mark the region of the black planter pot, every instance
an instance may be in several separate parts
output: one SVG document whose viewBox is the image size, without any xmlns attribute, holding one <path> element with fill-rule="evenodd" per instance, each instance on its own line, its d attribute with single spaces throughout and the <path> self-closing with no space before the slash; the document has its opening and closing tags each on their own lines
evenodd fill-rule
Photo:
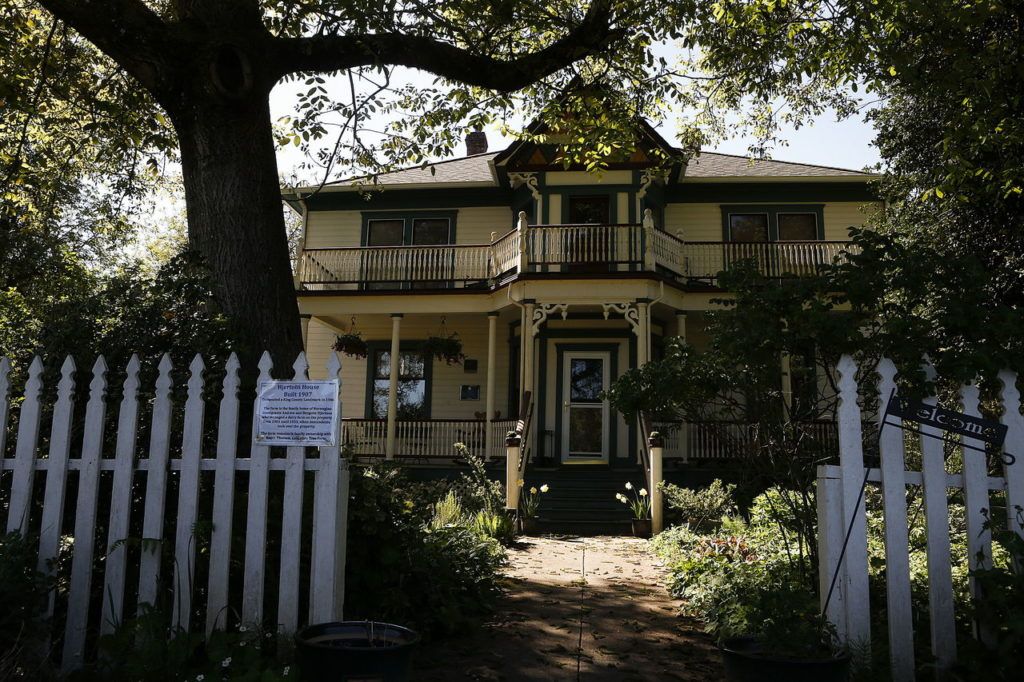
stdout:
<svg viewBox="0 0 1024 682">
<path fill-rule="evenodd" d="M 538 529 L 538 521 L 536 517 L 522 517 L 519 519 L 520 525 L 520 532 L 525 535 L 533 535 L 537 533 Z"/>
<path fill-rule="evenodd" d="M 635 537 L 644 538 L 650 538 L 652 533 L 652 523 L 650 519 L 632 519 L 632 532 Z"/>
<path fill-rule="evenodd" d="M 724 640 L 721 647 L 725 672 L 725 679 L 729 682 L 766 682 L 776 680 L 788 682 L 846 682 L 849 676 L 850 658 L 848 654 L 843 654 L 829 658 L 813 659 L 800 659 L 777 656 L 763 649 L 755 637 L 738 637 Z"/>
<path fill-rule="evenodd" d="M 295 638 L 297 660 L 302 680 L 324 682 L 363 682 L 370 679 L 376 682 L 404 682 L 410 678 L 412 654 L 421 637 L 413 631 L 393 624 L 362 621 L 348 621 L 312 625 L 296 633 Z"/>
</svg>

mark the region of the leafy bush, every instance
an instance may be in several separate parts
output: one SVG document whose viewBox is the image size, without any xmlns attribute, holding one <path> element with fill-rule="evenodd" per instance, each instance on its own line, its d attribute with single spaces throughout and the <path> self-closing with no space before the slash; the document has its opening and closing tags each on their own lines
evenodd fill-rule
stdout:
<svg viewBox="0 0 1024 682">
<path fill-rule="evenodd" d="M 36 569 L 38 541 L 15 532 L 0 537 L 0 645 L 0 679 L 38 679 L 44 677 L 46 664 L 40 653 L 48 633 L 47 624 L 38 617 L 45 607 L 50 590 L 54 588 L 54 580 Z"/>
<path fill-rule="evenodd" d="M 505 499 L 504 487 L 501 482 L 491 479 L 487 472 L 484 458 L 471 450 L 463 443 L 455 443 L 454 447 L 458 456 L 465 460 L 469 467 L 469 472 L 461 474 L 453 486 L 465 510 L 470 513 L 485 510 L 497 513 L 504 509 Z"/>
<path fill-rule="evenodd" d="M 352 471 L 346 594 L 346 618 L 393 622 L 412 627 L 426 636 L 445 635 L 463 630 L 491 612 L 500 592 L 499 571 L 505 559 L 504 551 L 498 542 L 465 526 L 465 514 L 455 514 L 456 507 L 464 508 L 456 491 L 435 505 L 426 504 L 415 496 L 418 489 L 410 485 L 400 469 L 394 466 L 378 465 Z M 446 517 L 443 524 L 437 513 Z"/>
<path fill-rule="evenodd" d="M 468 518 L 468 527 L 482 537 L 489 538 L 497 541 L 503 546 L 509 546 L 515 541 L 516 531 L 513 519 L 505 513 L 497 513 L 490 511 L 480 511 Z"/>
<path fill-rule="evenodd" d="M 208 636 L 201 632 L 188 632 L 170 627 L 167 614 L 155 609 L 145 608 L 137 618 L 127 621 L 111 634 L 101 637 L 99 641 L 100 655 L 96 662 L 72 676 L 72 680 L 99 680 L 117 682 L 133 682 L 140 680 L 159 682 L 191 682 L 195 680 L 245 680 L 253 682 L 273 682 L 298 679 L 298 669 L 274 655 L 277 642 L 272 632 L 261 633 L 243 628 L 237 631 L 216 630 Z"/>
<path fill-rule="evenodd" d="M 663 481 L 659 483 L 664 496 L 665 503 L 669 510 L 670 521 L 686 522 L 693 530 L 708 531 L 720 526 L 722 517 L 737 512 L 734 497 L 736 486 L 732 484 L 724 484 L 720 479 L 715 479 L 707 487 L 695 490 L 678 486 Z"/>
</svg>

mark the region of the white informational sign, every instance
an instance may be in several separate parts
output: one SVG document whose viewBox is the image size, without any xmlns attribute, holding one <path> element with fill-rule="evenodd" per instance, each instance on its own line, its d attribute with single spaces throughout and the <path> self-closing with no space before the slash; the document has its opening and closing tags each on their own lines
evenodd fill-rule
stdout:
<svg viewBox="0 0 1024 682">
<path fill-rule="evenodd" d="M 339 385 L 337 380 L 324 381 L 268 381 L 259 384 L 254 435 L 254 443 L 261 445 L 307 446 L 334 446 L 338 445 L 339 405 L 338 395 Z"/>
</svg>

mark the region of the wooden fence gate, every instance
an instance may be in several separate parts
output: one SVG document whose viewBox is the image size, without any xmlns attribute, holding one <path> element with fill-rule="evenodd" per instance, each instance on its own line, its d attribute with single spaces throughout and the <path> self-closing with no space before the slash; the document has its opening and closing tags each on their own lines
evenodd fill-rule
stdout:
<svg viewBox="0 0 1024 682">
<path fill-rule="evenodd" d="M 991 567 L 991 534 L 985 526 L 992 491 L 1005 491 L 1008 529 L 1024 536 L 1021 512 L 1024 508 L 1024 432 L 1016 373 L 1001 371 L 1002 422 L 1007 428 L 1004 451 L 1018 456 L 1016 463 L 1003 465 L 1003 476 L 990 476 L 985 453 L 964 448 L 962 472 L 950 473 L 937 428 L 920 425 L 921 471 L 907 471 L 904 447 L 905 432 L 898 425 L 886 425 L 879 435 L 879 467 L 866 469 L 855 361 L 844 355 L 839 364 L 839 465 L 818 467 L 818 506 L 821 595 L 828 619 L 836 626 L 841 641 L 854 647 L 870 643 L 867 535 L 865 505 L 860 495 L 863 481 L 880 487 L 884 516 L 885 576 L 888 637 L 892 678 L 897 682 L 913 680 L 915 665 L 909 548 L 907 492 L 910 485 L 921 488 L 926 526 L 930 641 L 939 676 L 957 660 L 948 492 L 955 490 L 964 499 L 969 570 Z M 875 369 L 878 404 L 884 407 L 896 389 L 896 367 L 884 358 Z M 968 384 L 961 387 L 958 409 L 968 416 L 980 417 L 978 386 Z M 984 448 L 982 441 L 964 437 L 962 444 Z M 879 425 L 885 419 L 884 410 L 879 409 Z M 923 402 L 935 406 L 935 396 Z M 898 419 L 889 415 L 890 424 L 898 424 Z M 974 594 L 977 588 L 972 579 L 970 587 Z M 930 365 L 925 372 L 935 378 Z"/>
<path fill-rule="evenodd" d="M 128 364 L 116 423 L 116 438 L 104 439 L 108 368 L 102 356 L 95 362 L 83 421 L 74 421 L 75 364 L 71 356 L 65 359 L 51 412 L 43 402 L 43 363 L 37 356 L 28 369 L 12 457 L 6 457 L 5 443 L 11 407 L 10 362 L 0 358 L 0 504 L 7 509 L 6 531 L 39 534 L 39 568 L 46 571 L 62 545 L 70 544 L 71 564 L 61 666 L 65 671 L 82 665 L 88 633 L 109 633 L 129 615 L 124 604 L 156 604 L 161 582 L 161 543 L 173 548 L 172 624 L 187 630 L 196 608 L 204 610 L 206 630 L 223 627 L 227 619 L 231 565 L 241 566 L 241 624 L 263 624 L 267 568 L 275 557 L 268 553 L 268 529 L 279 527 L 278 550 L 276 624 L 283 633 L 293 632 L 301 623 L 341 620 L 343 605 L 349 471 L 337 447 L 274 449 L 253 444 L 243 456 L 239 451 L 239 361 L 233 353 L 226 362 L 214 446 L 204 446 L 204 361 L 198 354 L 190 364 L 183 415 L 172 399 L 172 362 L 163 356 L 151 401 L 140 401 L 140 362 L 134 355 Z M 205 608 L 192 600 L 204 591 L 195 588 L 197 523 L 211 523 Z M 104 550 L 102 610 L 90 605 L 96 560 L 94 543 Z M 303 547 L 303 499 L 307 472 L 312 472 L 312 522 Z M 246 482 L 244 529 L 232 529 L 236 486 Z M 142 528 L 138 566 L 129 558 L 129 528 Z M 53 413 L 46 454 L 40 452 L 40 429 L 43 413 Z M 140 417 L 150 417 L 148 449 L 137 443 Z M 98 519 L 100 485 L 109 492 L 109 519 Z M 306 356 L 300 353 L 293 366 L 295 380 L 308 380 Z M 283 491 L 278 519 L 271 510 L 269 491 L 276 485 Z M 273 363 L 266 352 L 259 363 L 259 381 L 270 380 Z M 164 518 L 168 494 L 177 488 L 176 518 Z M 340 359 L 333 353 L 327 364 L 327 377 L 340 377 Z M 244 531 L 243 556 L 232 556 L 232 537 Z M 300 615 L 300 584 L 309 585 L 308 612 Z M 75 495 L 73 522 L 65 523 L 65 497 Z M 128 576 L 137 575 L 137 585 L 126 585 Z M 36 484 L 37 472 L 45 477 L 45 485 Z M 81 431 L 81 448 L 71 439 Z M 96 537 L 105 525 L 106 537 Z"/>
</svg>

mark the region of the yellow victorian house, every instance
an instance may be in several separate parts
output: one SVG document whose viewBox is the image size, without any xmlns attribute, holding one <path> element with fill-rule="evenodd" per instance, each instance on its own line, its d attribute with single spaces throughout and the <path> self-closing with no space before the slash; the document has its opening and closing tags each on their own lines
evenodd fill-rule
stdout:
<svg viewBox="0 0 1024 682">
<path fill-rule="evenodd" d="M 563 166 L 556 147 L 523 142 L 492 152 L 482 131 L 467 136 L 467 156 L 380 175 L 372 185 L 361 179 L 286 191 L 285 199 L 303 218 L 303 233 L 295 280 L 311 367 L 322 367 L 336 343 L 343 352 L 343 440 L 351 458 L 389 457 L 423 464 L 452 465 L 455 442 L 462 442 L 505 469 L 513 486 L 527 466 L 561 482 L 587 480 L 595 495 L 615 502 L 608 488 L 634 475 L 639 482 L 646 449 L 638 427 L 612 410 L 601 394 L 622 372 L 657 358 L 667 337 L 681 336 L 698 349 L 707 342 L 704 314 L 722 294 L 717 275 L 738 260 L 754 258 L 767 276 L 800 276 L 841 255 L 851 226 L 860 226 L 878 202 L 868 183 L 875 177 L 859 171 L 705 152 L 666 168 L 655 157 L 683 158 L 652 127 L 644 125 L 636 151 L 598 175 Z M 725 454 L 698 424 L 686 424 L 670 432 L 663 451 L 666 465 L 720 458 Z M 507 432 L 518 431 L 522 441 L 520 462 L 504 464 Z M 565 521 L 585 521 L 593 515 L 570 500 L 563 511 Z"/>
</svg>

